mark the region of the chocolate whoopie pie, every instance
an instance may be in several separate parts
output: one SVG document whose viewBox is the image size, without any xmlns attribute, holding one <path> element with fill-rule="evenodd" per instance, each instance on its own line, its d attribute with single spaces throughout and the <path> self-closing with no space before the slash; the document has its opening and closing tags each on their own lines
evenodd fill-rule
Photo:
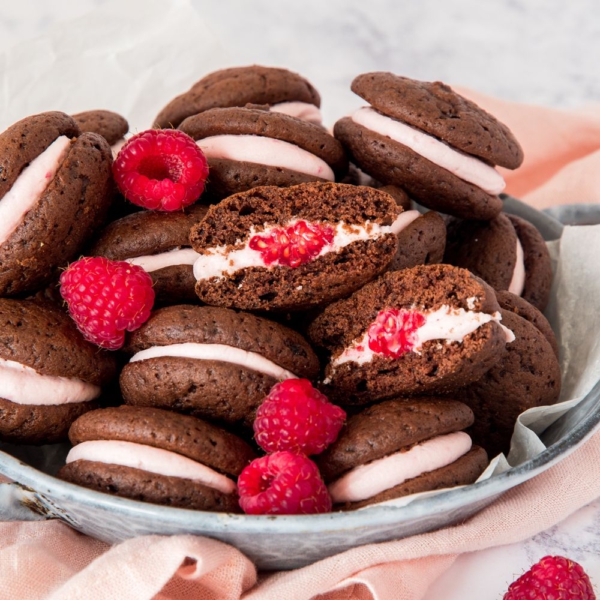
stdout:
<svg viewBox="0 0 600 600">
<path fill-rule="evenodd" d="M 330 351 L 331 357 L 325 371 L 326 394 L 340 404 L 364 404 L 399 395 L 413 395 L 452 391 L 477 380 L 501 359 L 505 345 L 514 336 L 500 324 L 501 316 L 494 292 L 488 285 L 465 270 L 446 265 L 428 265 L 388 273 L 346 298 L 330 305 L 308 326 L 308 336 L 313 343 Z"/>
<path fill-rule="evenodd" d="M 389 195 L 372 188 L 339 184 L 319 184 L 313 183 L 286 188 L 262 187 L 232 196 L 210 209 L 202 223 L 192 228 L 190 238 L 193 248 L 201 255 L 194 266 L 197 294 L 202 301 L 208 304 L 251 310 L 278 311 L 298 311 L 320 306 L 351 293 L 384 271 L 396 255 L 397 235 L 411 219 L 409 212 L 403 214 Z"/>
<path fill-rule="evenodd" d="M 105 138 L 108 143 L 113 149 L 113 154 L 119 151 L 115 146 L 121 146 L 124 141 L 124 136 L 129 132 L 129 125 L 126 119 L 117 113 L 106 110 L 92 110 L 71 115 L 77 124 L 81 133 L 88 132 L 96 133 Z"/>
<path fill-rule="evenodd" d="M 448 235 L 444 261 L 448 263 L 468 269 L 483 279 L 498 291 L 506 290 L 523 298 L 540 310 L 544 310 L 548 302 L 552 280 L 552 270 L 549 252 L 541 235 L 533 225 L 518 217 L 501 213 L 488 222 L 452 219 L 448 224 Z"/>
<path fill-rule="evenodd" d="M 105 139 L 94 133 L 81 134 L 74 120 L 62 112 L 48 112 L 23 119 L 0 134 L 0 296 L 10 296 L 39 290 L 53 279 L 59 267 L 63 266 L 78 253 L 94 229 L 102 224 L 112 198 L 111 150 Z"/>
<path fill-rule="evenodd" d="M 319 372 L 319 362 L 312 349 L 300 334 L 281 325 L 247 313 L 240 313 L 223 308 L 180 305 L 160 309 L 154 312 L 146 323 L 128 336 L 124 350 L 132 357 L 123 370 L 120 379 L 121 390 L 126 404 L 160 407 L 231 425 L 251 426 L 258 406 L 278 381 L 294 377 L 315 379 Z"/>
<path fill-rule="evenodd" d="M 517 168 L 523 160 L 523 152 L 510 130 L 492 116 L 442 83 L 421 82 L 384 72 L 361 74 L 353 80 L 351 90 L 371 104 L 336 122 L 334 133 L 348 151 L 351 159 L 365 172 L 385 183 L 401 186 L 418 202 L 434 210 L 468 219 L 488 220 L 501 212 L 502 202 L 498 195 L 504 188 L 503 178 L 492 166 L 497 165 L 511 169 Z"/>
<path fill-rule="evenodd" d="M 532 323 L 546 338 L 550 344 L 558 359 L 559 353 L 559 349 L 556 337 L 548 320 L 538 309 L 521 297 L 506 291 L 496 291 L 496 297 L 501 309 L 513 312 L 519 316 Z"/>
<path fill-rule="evenodd" d="M 415 217 L 398 235 L 398 250 L 387 270 L 396 271 L 423 264 L 431 264 L 442 263 L 446 244 L 446 227 L 444 219 L 437 212 L 429 211 L 422 215 L 416 211 L 407 211 L 406 214 Z"/>
<path fill-rule="evenodd" d="M 126 261 L 144 268 L 152 278 L 156 295 L 155 306 L 199 301 L 195 292 L 195 280 L 192 266 L 199 255 L 190 247 L 189 236 L 191 227 L 201 221 L 207 210 L 206 206 L 195 204 L 185 211 L 169 213 L 150 211 L 142 211 L 129 215 L 111 223 L 102 232 L 89 251 L 89 256 L 102 256 L 112 260 Z"/>
<path fill-rule="evenodd" d="M 327 484 L 335 508 L 350 510 L 416 493 L 473 483 L 481 475 L 488 463 L 486 452 L 481 447 L 473 446 L 469 435 L 462 430 L 473 424 L 473 412 L 464 404 L 452 400 L 424 397 L 412 399 L 392 399 L 369 407 L 349 418 L 336 441 L 316 459 L 322 475 Z"/>
<path fill-rule="evenodd" d="M 95 399 L 100 396 L 101 388 L 116 375 L 116 364 L 114 356 L 85 341 L 68 315 L 53 305 L 3 298 L 0 302 L 0 440 L 13 443 L 34 444 L 56 443 L 66 438 L 70 424 L 81 415 L 97 406 Z"/>
<path fill-rule="evenodd" d="M 162 505 L 208 511 L 240 512 L 236 483 L 237 476 L 256 456 L 250 446 L 236 436 L 222 429 L 193 417 L 153 408 L 122 406 L 88 412 L 72 424 L 69 437 L 74 446 L 67 457 L 67 463 L 59 472 L 57 476 L 65 480 L 94 490 L 128 498 Z"/>
<path fill-rule="evenodd" d="M 556 355 L 551 344 L 543 333 L 530 321 L 509 310 L 501 310 L 503 324 L 515 333 L 515 341 L 507 345 L 499 361 L 477 381 L 457 392 L 452 396 L 469 405 L 475 414 L 475 422 L 470 431 L 474 441 L 485 448 L 490 456 L 494 456 L 501 452 L 507 453 L 510 447 L 510 442 L 517 416 L 529 408 L 553 404 L 558 400 L 561 386 L 561 371 Z"/>
<path fill-rule="evenodd" d="M 155 121 L 155 128 L 177 128 L 182 121 L 188 117 L 213 108 L 224 107 L 242 107 L 247 104 L 268 105 L 271 111 L 283 113 L 315 123 L 321 124 L 320 105 L 320 96 L 316 89 L 305 79 L 299 75 L 286 69 L 258 66 L 237 67 L 221 70 L 211 73 L 194 84 L 189 91 L 175 98 L 160 112 Z"/>
<path fill-rule="evenodd" d="M 281 113 L 274 113 L 260 109 L 232 107 L 211 109 L 188 118 L 180 124 L 179 129 L 193 138 L 207 157 L 210 171 L 205 194 L 210 198 L 218 200 L 239 192 L 266 185 L 285 187 L 311 181 L 336 181 L 344 176 L 348 167 L 348 162 L 341 144 L 321 127 Z"/>
</svg>

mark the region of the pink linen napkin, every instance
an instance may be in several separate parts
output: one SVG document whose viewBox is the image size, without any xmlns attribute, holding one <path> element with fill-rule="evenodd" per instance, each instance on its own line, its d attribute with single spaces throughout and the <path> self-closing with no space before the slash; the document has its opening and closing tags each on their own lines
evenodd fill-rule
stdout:
<svg viewBox="0 0 600 600">
<path fill-rule="evenodd" d="M 258 576 L 252 563 L 236 549 L 220 542 L 196 536 L 149 536 L 133 539 L 111 547 L 74 531 L 60 522 L 0 523 L 0 599 L 80 599 L 109 600 L 114 598 L 172 600 L 192 598 L 202 600 L 419 600 L 433 582 L 450 566 L 459 554 L 521 541 L 556 524 L 600 495 L 600 480 L 590 465 L 600 465 L 600 432 L 582 447 L 548 471 L 514 489 L 463 524 L 407 539 L 360 547 L 294 571 Z M 507 123 L 524 147 L 526 160 L 517 172 L 506 172 L 507 192 L 524 199 L 538 209 L 558 204 L 600 202 L 600 107 L 583 110 L 561 110 L 521 105 L 495 99 L 467 90 L 459 90 Z"/>
</svg>

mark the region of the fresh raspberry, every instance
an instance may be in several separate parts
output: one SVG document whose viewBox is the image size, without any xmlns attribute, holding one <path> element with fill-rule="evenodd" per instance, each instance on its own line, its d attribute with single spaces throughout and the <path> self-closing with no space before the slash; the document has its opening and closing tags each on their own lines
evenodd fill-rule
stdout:
<svg viewBox="0 0 600 600">
<path fill-rule="evenodd" d="M 258 409 L 254 423 L 254 430 L 256 441 L 267 453 L 286 450 L 307 455 L 318 454 L 336 440 L 347 414 L 339 407 L 329 402 L 326 396 L 314 388 L 308 379 L 289 379 L 275 385 Z"/>
<path fill-rule="evenodd" d="M 567 558 L 559 556 L 545 556 L 528 571 L 510 585 L 502 600 L 528 600 L 532 599 L 573 600 L 595 600 L 596 596 L 589 578 L 579 564 Z"/>
<path fill-rule="evenodd" d="M 121 149 L 113 165 L 113 174 L 117 185 L 122 194 L 133 203 L 148 209 L 166 211 L 173 211 L 181 209 L 194 203 L 202 194 L 209 170 L 207 161 L 203 153 L 191 137 L 178 130 L 147 130 L 130 138 Z"/>
<path fill-rule="evenodd" d="M 314 462 L 304 456 L 285 451 L 279 452 L 255 459 L 243 470 L 238 479 L 239 504 L 246 514 L 316 514 L 330 511 L 332 504 L 329 493 Z"/>
<path fill-rule="evenodd" d="M 84 257 L 70 265 L 61 275 L 60 280 L 62 296 L 68 304 L 69 313 L 86 339 L 106 349 L 116 350 L 122 347 L 124 343 L 125 330 L 132 331 L 140 327 L 149 317 L 153 306 L 155 295 L 152 285 L 152 279 L 141 267 L 124 262 L 112 261 L 102 257 Z"/>
<path fill-rule="evenodd" d="M 425 318 L 420 312 L 394 309 L 390 309 L 379 312 L 375 322 L 368 328 L 368 346 L 374 352 L 382 354 L 391 358 L 398 358 L 415 347 L 416 331 L 425 324 Z"/>
<path fill-rule="evenodd" d="M 250 239 L 249 247 L 261 253 L 263 259 L 266 265 L 288 266 L 295 268 L 311 260 L 319 254 L 324 246 L 331 244 L 334 238 L 334 230 L 331 226 L 323 224 L 315 224 L 300 220 L 285 228 L 274 228 L 266 234 L 257 234 Z"/>
</svg>

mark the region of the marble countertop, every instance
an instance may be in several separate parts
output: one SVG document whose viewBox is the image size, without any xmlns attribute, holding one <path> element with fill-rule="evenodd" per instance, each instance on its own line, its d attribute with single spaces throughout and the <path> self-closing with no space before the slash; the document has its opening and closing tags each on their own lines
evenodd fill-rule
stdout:
<svg viewBox="0 0 600 600">
<path fill-rule="evenodd" d="M 388 70 L 420 79 L 439 79 L 517 101 L 567 107 L 598 101 L 600 97 L 597 58 L 600 54 L 600 19 L 589 16 L 597 13 L 597 0 L 577 0 L 567 3 L 557 0 L 500 0 L 491 4 L 472 0 L 423 0 L 418 3 L 372 0 L 367 3 L 354 0 L 306 0 L 302 2 L 257 0 L 250 3 L 243 0 L 190 0 L 229 53 L 227 61 L 230 65 L 256 63 L 284 66 L 300 72 L 310 79 L 322 93 L 325 122 L 330 123 L 360 104 L 348 89 L 354 75 L 371 70 Z M 600 589 L 600 499 L 560 524 L 522 543 L 461 556 L 450 570 L 431 589 L 426 600 L 470 598 L 493 600 L 500 599 L 510 583 L 545 554 L 561 554 L 580 562 Z M 108 4 L 110 0 L 23 0 L 16 2 L 3 1 L 0 19 L 0 50 L 48 32 L 54 24 L 85 14 L 88 10 Z M 199 64 L 198 77 L 205 73 Z"/>
<path fill-rule="evenodd" d="M 429 590 L 424 600 L 500 600 L 510 584 L 544 556 L 549 555 L 558 555 L 565 556 L 581 564 L 591 580 L 596 592 L 600 596 L 600 499 L 597 499 L 559 524 L 521 543 L 497 547 L 473 553 L 461 555 L 449 570 L 440 577 Z"/>
</svg>

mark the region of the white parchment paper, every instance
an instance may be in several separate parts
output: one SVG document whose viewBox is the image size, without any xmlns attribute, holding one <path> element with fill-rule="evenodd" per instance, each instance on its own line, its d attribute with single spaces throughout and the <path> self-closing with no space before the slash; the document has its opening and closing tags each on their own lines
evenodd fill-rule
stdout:
<svg viewBox="0 0 600 600">
<path fill-rule="evenodd" d="M 243 56 L 233 57 L 226 51 L 187 0 L 118 0 L 103 5 L 88 15 L 54 27 L 49 35 L 16 46 L 0 55 L 0 130 L 28 115 L 49 110 L 60 110 L 70 113 L 99 108 L 113 110 L 128 118 L 132 133 L 148 128 L 159 111 L 171 98 L 187 90 L 191 84 L 209 72 L 233 64 L 247 64 Z M 539 436 L 549 425 L 578 403 L 600 378 L 600 226 L 566 227 L 561 241 L 549 244 L 554 263 L 555 277 L 547 314 L 560 342 L 563 385 L 560 404 L 532 409 L 521 415 L 516 425 L 509 457 L 496 457 L 481 478 L 487 478 L 533 457 L 546 448 Z M 424 494 L 391 502 L 405 504 Z"/>
</svg>

